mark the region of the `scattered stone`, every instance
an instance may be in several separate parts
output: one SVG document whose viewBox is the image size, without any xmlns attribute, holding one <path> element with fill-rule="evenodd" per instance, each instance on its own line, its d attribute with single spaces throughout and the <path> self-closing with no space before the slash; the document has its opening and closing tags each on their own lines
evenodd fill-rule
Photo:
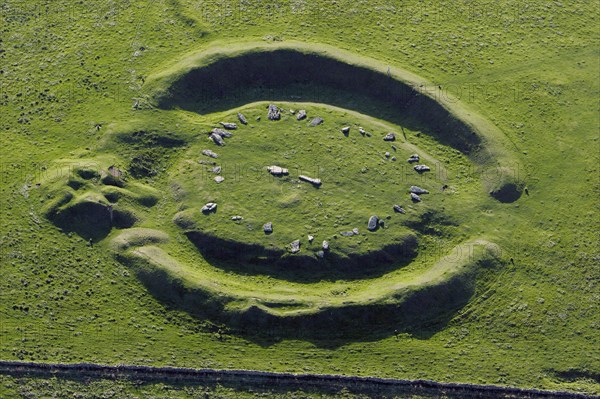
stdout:
<svg viewBox="0 0 600 399">
<path fill-rule="evenodd" d="M 396 161 L 397 159 L 394 155 L 391 159 L 392 161 Z"/>
<path fill-rule="evenodd" d="M 389 153 L 391 152 L 385 152 L 385 154 L 384 154 L 386 158 L 389 158 L 391 154 Z"/>
<path fill-rule="evenodd" d="M 228 122 L 219 122 L 225 129 L 232 130 L 236 130 L 237 128 L 237 124 Z"/>
<path fill-rule="evenodd" d="M 203 160 L 198 160 L 199 164 L 205 165 L 209 165 L 213 166 L 218 164 L 217 163 L 213 161 Z"/>
<path fill-rule="evenodd" d="M 385 226 L 385 221 L 382 219 L 381 218 L 378 222 L 379 226 L 382 228 L 386 227 Z"/>
<path fill-rule="evenodd" d="M 271 174 L 275 176 L 288 175 L 289 172 L 288 169 L 273 165 L 274 166 L 271 166 L 267 167 L 267 169 Z"/>
<path fill-rule="evenodd" d="M 364 136 L 366 133 L 367 132 L 363 129 L 365 128 L 359 127 L 359 133 Z"/>
<path fill-rule="evenodd" d="M 418 154 L 412 154 L 408 160 L 409 163 L 415 163 L 420 161 L 420 158 Z"/>
<path fill-rule="evenodd" d="M 109 166 L 108 171 L 109 174 L 116 179 L 122 179 L 123 175 L 123 172 L 118 168 L 113 165 L 111 166 Z"/>
<path fill-rule="evenodd" d="M 268 119 L 273 121 L 278 120 L 280 120 L 281 117 L 279 108 L 276 106 L 272 104 L 271 103 L 268 107 Z"/>
<path fill-rule="evenodd" d="M 305 110 L 299 110 L 299 111 L 296 117 L 298 121 L 306 118 L 307 116 L 307 114 Z"/>
<path fill-rule="evenodd" d="M 320 179 L 314 178 L 309 177 L 304 175 L 300 175 L 299 178 L 299 179 L 310 183 L 317 187 L 319 187 L 322 183 Z"/>
<path fill-rule="evenodd" d="M 296 253 L 300 251 L 300 240 L 296 240 L 291 243 L 290 244 L 291 249 L 291 253 Z"/>
<path fill-rule="evenodd" d="M 324 240 L 322 244 L 322 247 L 324 251 L 330 250 L 329 249 L 329 242 L 325 240 Z"/>
<path fill-rule="evenodd" d="M 417 186 L 411 186 L 409 190 L 412 193 L 420 195 L 423 194 L 429 194 L 429 191 L 425 189 L 421 188 Z"/>
<path fill-rule="evenodd" d="M 430 168 L 428 166 L 424 165 L 416 165 L 415 167 L 414 165 L 414 170 L 420 173 L 428 171 L 430 171 Z"/>
<path fill-rule="evenodd" d="M 410 193 L 411 200 L 414 202 L 421 202 L 421 200 L 420 196 L 414 193 Z"/>
<path fill-rule="evenodd" d="M 310 122 L 309 126 L 314 127 L 319 125 L 323 123 L 325 121 L 320 117 L 316 117 Z"/>
<path fill-rule="evenodd" d="M 261 120 L 261 116 L 257 116 L 256 119 L 257 123 L 258 122 Z"/>
<path fill-rule="evenodd" d="M 216 176 L 214 179 L 215 182 L 217 183 L 221 183 L 225 180 L 224 177 L 220 176 Z"/>
<path fill-rule="evenodd" d="M 308 239 L 309 243 L 312 243 L 314 239 L 314 236 L 310 235 L 308 235 Z"/>
<path fill-rule="evenodd" d="M 217 205 L 218 204 L 210 202 L 206 204 L 201 208 L 201 211 L 206 214 L 212 212 L 216 211 Z"/>
<path fill-rule="evenodd" d="M 221 166 L 216 166 L 211 169 L 211 172 L 217 174 L 221 173 L 222 169 Z"/>
<path fill-rule="evenodd" d="M 367 137 L 371 137 L 373 135 L 369 132 L 365 132 L 365 136 Z"/>
<path fill-rule="evenodd" d="M 394 133 L 389 133 L 382 139 L 385 141 L 395 141 L 396 137 Z"/>
<path fill-rule="evenodd" d="M 242 113 L 238 112 L 237 115 L 238 119 L 243 125 L 247 125 L 247 123 L 248 123 L 246 118 Z"/>
<path fill-rule="evenodd" d="M 325 254 L 323 250 L 318 250 L 320 251 L 316 252 L 316 256 L 321 259 L 323 259 L 325 255 Z"/>
<path fill-rule="evenodd" d="M 393 145 L 390 147 L 394 150 L 392 151 L 397 151 L 397 147 L 394 145 Z"/>
<path fill-rule="evenodd" d="M 243 220 L 243 217 L 238 215 L 234 216 L 233 217 L 232 215 L 231 220 L 235 221 L 239 221 Z"/>
<path fill-rule="evenodd" d="M 348 135 L 350 131 L 350 127 L 343 127 L 341 130 L 344 135 L 348 136 Z"/>
<path fill-rule="evenodd" d="M 214 133 L 211 133 L 209 137 L 214 143 L 220 146 L 222 146 L 224 145 L 224 141 L 222 137 L 218 134 Z"/>
<path fill-rule="evenodd" d="M 374 231 L 377 229 L 379 220 L 377 216 L 374 215 L 370 217 L 368 223 L 368 230 L 370 231 Z"/>
<path fill-rule="evenodd" d="M 358 228 L 353 228 L 352 233 L 353 231 L 354 235 L 359 235 L 359 231 Z"/>
<path fill-rule="evenodd" d="M 296 111 L 292 109 L 290 109 L 289 112 L 293 115 L 295 115 Z"/>
<path fill-rule="evenodd" d="M 407 212 L 399 205 L 396 204 L 394 205 L 393 206 L 394 211 L 398 213 L 404 214 Z"/>
<path fill-rule="evenodd" d="M 269 222 L 263 225 L 263 230 L 265 234 L 271 234 L 273 231 L 273 226 L 272 222 Z"/>
<path fill-rule="evenodd" d="M 202 154 L 209 157 L 214 158 L 218 158 L 218 154 L 210 150 L 206 149 L 204 150 L 202 150 Z"/>
<path fill-rule="evenodd" d="M 214 128 L 212 131 L 212 133 L 217 134 L 221 137 L 224 138 L 229 138 L 233 136 L 233 133 L 229 132 L 219 128 Z"/>
<path fill-rule="evenodd" d="M 353 236 L 355 235 L 353 231 L 343 231 L 345 232 L 340 232 L 341 235 L 347 237 Z"/>
</svg>

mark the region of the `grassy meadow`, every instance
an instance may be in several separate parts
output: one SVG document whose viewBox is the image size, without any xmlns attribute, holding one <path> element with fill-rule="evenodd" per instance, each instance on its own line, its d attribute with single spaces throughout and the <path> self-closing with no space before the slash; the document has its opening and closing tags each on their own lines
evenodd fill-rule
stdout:
<svg viewBox="0 0 600 399">
<path fill-rule="evenodd" d="M 593 2 L 406 1 L 401 4 L 379 1 L 206 1 L 176 0 L 68 3 L 6 0 L 0 9 L 0 359 L 46 362 L 92 362 L 323 373 L 492 384 L 600 394 L 600 273 L 598 269 L 599 119 L 598 4 Z M 407 120 L 387 118 L 396 110 L 379 108 L 370 98 L 349 99 L 338 92 L 319 92 L 327 100 L 263 98 L 265 92 L 235 94 L 230 102 L 208 99 L 213 109 L 198 114 L 193 108 L 204 103 L 173 102 L 169 107 L 156 106 L 155 79 L 172 77 L 205 50 L 227 51 L 251 42 L 273 47 L 290 43 L 356 55 L 355 64 L 374 59 L 372 67 L 414 83 L 414 88 L 479 126 L 486 126 L 494 155 L 503 160 L 502 173 L 519 178 L 527 189 L 515 202 L 499 202 L 487 194 L 497 175 L 486 176 L 476 160 Z M 174 272 L 166 282 L 156 281 L 154 286 L 168 291 L 172 280 L 211 295 L 202 305 L 216 304 L 236 313 L 257 306 L 267 313 L 315 312 L 349 301 L 364 304 L 389 304 L 398 285 L 445 281 L 457 262 L 443 258 L 462 244 L 485 239 L 501 249 L 494 267 L 477 267 L 462 303 L 434 319 L 407 327 L 400 321 L 356 335 L 353 323 L 334 325 L 335 335 L 304 336 L 268 325 L 242 332 L 217 316 L 195 313 L 163 299 L 139 279 L 140 255 L 151 253 Z M 213 235 L 281 249 L 295 239 L 302 239 L 301 254 L 314 254 L 325 238 L 340 255 L 370 253 L 406 234 L 415 234 L 418 244 L 413 261 L 346 273 L 338 268 L 300 270 L 208 261 L 184 234 L 192 225 Z M 99 381 L 86 388 L 85 395 L 177 397 L 249 397 L 253 394 L 229 387 L 137 386 Z M 77 205 L 92 199 L 119 212 L 123 226 L 103 231 L 82 218 L 86 231 L 50 214 L 65 207 L 65 197 Z M 36 397 L 51 391 L 71 394 L 79 383 L 1 377 L 5 397 Z M 248 118 L 220 148 L 208 141 L 206 133 L 221 121 L 236 121 L 238 110 Z M 225 182 L 214 181 L 201 149 L 217 151 Z M 433 173 L 418 175 L 405 160 L 416 151 L 435 167 Z M 106 183 L 100 172 L 113 165 L 129 174 L 124 186 Z M 430 190 L 421 203 L 411 203 L 406 189 L 414 184 Z M 296 181 L 297 169 L 324 180 L 320 189 Z M 384 229 L 367 233 L 367 220 L 374 211 L 387 222 Z M 120 238 L 132 225 L 166 234 Z M 282 121 L 268 122 L 265 106 L 272 102 L 282 107 Z M 264 168 L 273 164 L 291 168 L 289 177 L 272 178 Z M 323 392 L 283 392 L 264 397 L 329 397 Z M 215 214 L 202 215 L 198 208 L 213 199 L 219 206 Z M 182 228 L 173 218 L 188 211 L 190 224 Z M 289 109 L 309 111 L 306 121 L 297 121 Z M 261 225 L 273 220 L 274 234 L 265 237 Z M 323 125 L 307 127 L 313 116 L 324 117 Z M 391 144 L 381 138 L 391 130 L 399 139 Z M 396 202 L 408 211 L 403 215 L 392 212 Z M 360 236 L 339 236 L 357 226 Z M 359 135 L 359 125 L 372 133 L 372 138 Z M 342 126 L 352 126 L 348 138 L 340 132 Z M 308 245 L 306 235 L 315 234 L 315 246 Z M 229 220 L 240 213 L 243 223 Z"/>
</svg>

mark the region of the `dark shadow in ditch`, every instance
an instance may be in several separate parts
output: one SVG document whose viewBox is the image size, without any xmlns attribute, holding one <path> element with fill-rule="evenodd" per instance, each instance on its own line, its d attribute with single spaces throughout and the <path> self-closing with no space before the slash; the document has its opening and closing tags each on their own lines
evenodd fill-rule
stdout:
<svg viewBox="0 0 600 399">
<path fill-rule="evenodd" d="M 396 243 L 387 245 L 378 250 L 362 254 L 341 255 L 331 251 L 324 251 L 323 258 L 318 258 L 306 250 L 299 254 L 290 254 L 282 249 L 271 249 L 260 245 L 228 240 L 198 231 L 187 231 L 186 235 L 210 264 L 221 269 L 241 275 L 268 275 L 274 278 L 293 282 L 306 283 L 312 283 L 323 281 L 353 280 L 379 277 L 388 272 L 408 265 L 417 255 L 418 242 L 415 236 L 408 234 Z"/>
<path fill-rule="evenodd" d="M 74 232 L 86 240 L 99 241 L 106 237 L 110 232 L 112 228 L 131 228 L 137 221 L 136 216 L 130 211 L 126 209 L 115 209 L 112 206 L 93 201 L 82 201 L 82 202 L 69 206 L 64 209 L 51 211 L 47 216 L 55 225 L 65 232 Z"/>
<path fill-rule="evenodd" d="M 471 128 L 448 112 L 442 105 L 421 92 L 432 87 L 414 87 L 393 78 L 387 74 L 320 55 L 304 53 L 292 50 L 276 50 L 249 53 L 230 58 L 220 59 L 204 67 L 192 70 L 175 81 L 167 94 L 158 99 L 158 106 L 165 109 L 179 108 L 204 114 L 235 108 L 256 101 L 286 101 L 299 102 L 306 101 L 330 104 L 405 126 L 414 131 L 420 131 L 435 137 L 440 143 L 451 146 L 469 155 L 481 146 L 481 139 Z"/>
</svg>

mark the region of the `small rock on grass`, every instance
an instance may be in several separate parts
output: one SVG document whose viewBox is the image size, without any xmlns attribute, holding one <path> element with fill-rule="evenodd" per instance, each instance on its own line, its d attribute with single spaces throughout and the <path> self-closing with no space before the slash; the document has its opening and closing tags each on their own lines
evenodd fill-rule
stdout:
<svg viewBox="0 0 600 399">
<path fill-rule="evenodd" d="M 307 116 L 307 114 L 305 110 L 299 110 L 299 111 L 296 117 L 298 121 L 306 118 Z"/>
<path fill-rule="evenodd" d="M 286 168 L 284 168 L 274 165 L 267 167 L 268 172 L 275 176 L 288 175 L 289 173 L 288 169 Z"/>
<path fill-rule="evenodd" d="M 424 194 L 429 194 L 429 191 L 425 189 L 421 188 L 417 186 L 411 186 L 409 190 L 409 192 L 419 195 Z"/>
<path fill-rule="evenodd" d="M 214 143 L 220 146 L 223 146 L 224 144 L 223 138 L 218 134 L 214 133 L 211 133 L 209 137 Z"/>
<path fill-rule="evenodd" d="M 399 205 L 396 204 L 394 205 L 393 206 L 394 211 L 398 213 L 404 214 L 407 212 Z"/>
<path fill-rule="evenodd" d="M 326 251 L 329 250 L 329 242 L 325 240 L 324 240 L 322 244 L 323 251 L 324 250 Z"/>
<path fill-rule="evenodd" d="M 206 149 L 204 150 L 202 150 L 202 154 L 211 158 L 218 158 L 218 154 L 210 150 Z"/>
<path fill-rule="evenodd" d="M 396 137 L 394 133 L 389 133 L 382 139 L 385 141 L 395 141 Z"/>
<path fill-rule="evenodd" d="M 411 200 L 414 202 L 421 202 L 421 200 L 420 196 L 414 193 L 410 193 Z"/>
<path fill-rule="evenodd" d="M 414 170 L 420 173 L 428 171 L 430 171 L 430 168 L 426 165 L 416 165 L 415 167 L 414 165 Z"/>
<path fill-rule="evenodd" d="M 343 127 L 341 130 L 342 133 L 347 136 L 348 135 L 350 131 L 350 127 L 346 126 L 347 127 Z"/>
<path fill-rule="evenodd" d="M 410 163 L 415 163 L 420 161 L 420 158 L 418 154 L 412 154 L 408 159 L 407 161 Z"/>
<path fill-rule="evenodd" d="M 305 181 L 312 184 L 317 187 L 321 186 L 322 183 L 320 179 L 316 178 L 312 178 L 304 175 L 300 175 L 299 178 L 300 180 Z"/>
<path fill-rule="evenodd" d="M 237 124 L 229 122 L 219 122 L 225 129 L 232 130 L 236 130 L 237 128 Z"/>
<path fill-rule="evenodd" d="M 263 230 L 265 233 L 266 234 L 271 234 L 273 231 L 273 226 L 272 222 L 269 222 L 263 225 Z"/>
<path fill-rule="evenodd" d="M 211 133 L 217 134 L 223 138 L 229 138 L 233 136 L 233 133 L 227 131 L 219 128 L 214 128 Z"/>
<path fill-rule="evenodd" d="M 232 215 L 231 220 L 235 221 L 239 221 L 243 220 L 243 217 L 238 215 L 234 216 L 233 217 Z"/>
<path fill-rule="evenodd" d="M 315 127 L 323 123 L 324 122 L 323 118 L 319 117 L 316 117 L 310 122 L 309 126 L 314 127 Z"/>
<path fill-rule="evenodd" d="M 374 215 L 370 217 L 368 223 L 368 230 L 370 231 L 374 231 L 377 229 L 378 225 L 379 218 L 376 216 Z"/>
<path fill-rule="evenodd" d="M 216 176 L 214 179 L 214 180 L 217 184 L 222 183 L 225 179 L 221 176 Z"/>
<path fill-rule="evenodd" d="M 296 240 L 291 243 L 290 244 L 291 249 L 291 253 L 296 253 L 300 251 L 300 240 Z"/>
<path fill-rule="evenodd" d="M 206 214 L 207 213 L 213 212 L 216 211 L 217 205 L 218 204 L 210 202 L 206 204 L 201 208 L 201 211 Z"/>
<path fill-rule="evenodd" d="M 274 104 L 270 104 L 268 107 L 268 119 L 273 121 L 280 120 L 281 117 L 279 108 L 275 105 Z"/>
<path fill-rule="evenodd" d="M 238 119 L 243 125 L 247 125 L 247 123 L 248 123 L 246 118 L 242 113 L 238 112 L 237 115 Z"/>
</svg>

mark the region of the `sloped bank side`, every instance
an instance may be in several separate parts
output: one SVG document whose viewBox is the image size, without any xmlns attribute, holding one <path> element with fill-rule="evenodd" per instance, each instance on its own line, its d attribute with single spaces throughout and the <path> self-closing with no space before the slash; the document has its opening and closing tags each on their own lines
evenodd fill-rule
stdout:
<svg viewBox="0 0 600 399">
<path fill-rule="evenodd" d="M 328 339 L 338 337 L 346 339 L 374 334 L 389 334 L 400 331 L 419 331 L 423 325 L 436 327 L 444 324 L 454 311 L 465 305 L 474 293 L 477 274 L 483 270 L 499 266 L 502 261 L 495 256 L 497 252 L 486 249 L 476 256 L 460 257 L 451 259 L 443 258 L 438 262 L 416 282 L 398 284 L 382 290 L 374 287 L 368 295 L 348 296 L 345 302 L 328 302 L 326 297 L 316 303 L 303 297 L 273 299 L 260 292 L 254 292 L 249 296 L 217 288 L 218 282 L 199 279 L 187 265 L 179 263 L 155 246 L 125 246 L 121 244 L 113 246 L 119 260 L 131 267 L 153 295 L 167 305 L 187 312 L 196 316 L 222 322 L 233 328 L 251 335 L 282 336 L 309 339 Z M 116 237 L 116 241 L 123 242 L 122 238 Z"/>
<path fill-rule="evenodd" d="M 290 100 L 297 99 L 334 105 L 358 111 L 381 119 L 392 120 L 415 130 L 422 130 L 444 144 L 452 146 L 467 154 L 478 151 L 482 139 L 469 127 L 445 109 L 442 105 L 405 82 L 393 78 L 385 73 L 359 65 L 347 63 L 323 54 L 307 52 L 294 49 L 269 49 L 265 51 L 250 51 L 234 57 L 221 57 L 200 68 L 194 69 L 176 78 L 168 90 L 156 98 L 158 106 L 164 109 L 179 108 L 206 114 L 240 106 L 251 102 L 263 100 Z"/>
<path fill-rule="evenodd" d="M 185 54 L 162 65 L 147 77 L 143 90 L 151 102 L 164 109 L 181 108 L 199 112 L 224 111 L 250 102 L 285 100 L 329 103 L 376 117 L 432 135 L 441 142 L 463 151 L 483 170 L 493 168 L 510 167 L 518 162 L 513 145 L 503 132 L 484 118 L 431 82 L 402 68 L 324 44 L 293 41 L 270 43 L 251 42 L 214 43 L 208 47 Z"/>
</svg>

